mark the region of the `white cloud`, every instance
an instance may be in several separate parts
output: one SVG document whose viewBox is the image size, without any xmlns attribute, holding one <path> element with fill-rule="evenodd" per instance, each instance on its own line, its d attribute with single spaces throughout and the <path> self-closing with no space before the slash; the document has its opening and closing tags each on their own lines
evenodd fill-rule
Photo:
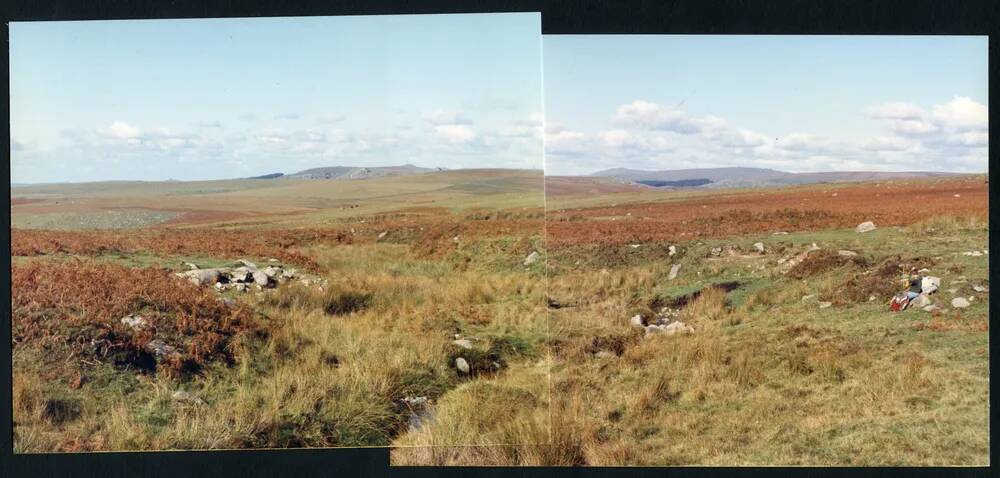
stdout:
<svg viewBox="0 0 1000 478">
<path fill-rule="evenodd" d="M 477 136 L 475 132 L 468 126 L 460 124 L 444 124 L 435 126 L 435 131 L 438 137 L 452 143 L 467 143 L 473 141 Z"/>
<path fill-rule="evenodd" d="M 852 138 L 834 138 L 806 132 L 785 133 L 777 136 L 753 129 L 731 124 L 719 116 L 694 116 L 676 107 L 640 100 L 620 105 L 609 119 L 612 127 L 594 132 L 574 130 L 555 120 L 546 122 L 546 152 L 557 155 L 547 166 L 557 174 L 569 171 L 586 172 L 618 166 L 651 169 L 666 169 L 691 167 L 738 166 L 768 167 L 790 171 L 854 170 L 910 170 L 973 171 L 985 169 L 988 125 L 987 107 L 961 95 L 925 110 L 911 102 L 891 102 L 879 104 L 857 113 L 879 120 L 884 133 Z M 557 156 L 573 157 L 573 161 L 561 163 Z"/>
<path fill-rule="evenodd" d="M 907 151 L 912 149 L 915 147 L 915 143 L 905 138 L 894 136 L 877 136 L 871 138 L 863 144 L 863 148 L 870 151 Z"/>
<path fill-rule="evenodd" d="M 890 122 L 889 127 L 893 132 L 906 135 L 922 135 L 936 132 L 939 128 L 934 123 L 920 119 L 905 119 L 903 120 L 894 120 Z"/>
<path fill-rule="evenodd" d="M 967 97 L 956 96 L 949 102 L 934 106 L 933 111 L 933 119 L 943 127 L 950 130 L 986 130 L 988 126 L 988 107 Z"/>
<path fill-rule="evenodd" d="M 598 136 L 604 143 L 604 145 L 612 148 L 616 148 L 632 146 L 636 145 L 636 139 L 634 135 L 626 130 L 616 129 L 617 130 L 612 130 L 600 132 Z"/>
<path fill-rule="evenodd" d="M 924 111 L 918 106 L 910 103 L 902 102 L 888 102 L 870 107 L 868 112 L 871 117 L 877 119 L 917 120 L 925 116 Z"/>
<path fill-rule="evenodd" d="M 947 141 L 952 144 L 954 144 L 969 147 L 988 147 L 988 132 L 984 131 L 967 131 L 950 135 Z"/>
<path fill-rule="evenodd" d="M 468 125 L 473 124 L 471 120 L 457 112 L 439 109 L 422 114 L 423 119 L 433 125 Z"/>
<path fill-rule="evenodd" d="M 124 122 L 119 121 L 115 121 L 107 128 L 103 132 L 107 135 L 114 138 L 127 140 L 139 138 L 141 133 L 139 129 Z"/>
</svg>

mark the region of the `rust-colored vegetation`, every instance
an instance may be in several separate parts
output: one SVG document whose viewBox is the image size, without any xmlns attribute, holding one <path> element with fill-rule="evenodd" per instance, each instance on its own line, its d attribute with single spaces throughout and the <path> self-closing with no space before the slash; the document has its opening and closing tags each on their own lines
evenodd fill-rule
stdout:
<svg viewBox="0 0 1000 478">
<path fill-rule="evenodd" d="M 72 231 L 12 229 L 11 246 L 13 256 L 35 256 L 57 254 L 69 254 L 93 256 L 102 254 L 147 252 L 178 255 L 195 254 L 222 257 L 271 257 L 313 269 L 317 266 L 313 259 L 295 249 L 299 246 L 317 242 L 334 243 L 351 243 L 351 235 L 336 229 L 245 230 L 247 231 L 207 228 L 203 229 L 161 229 L 137 231 Z"/>
<path fill-rule="evenodd" d="M 955 216 L 973 216 L 985 219 L 988 214 L 988 185 L 980 178 L 960 178 L 936 181 L 869 183 L 839 186 L 834 189 L 824 189 L 820 186 L 747 192 L 724 193 L 686 198 L 672 201 L 586 208 L 571 208 L 549 212 L 547 226 L 547 245 L 550 250 L 568 246 L 591 244 L 614 245 L 642 242 L 683 241 L 695 239 L 718 238 L 779 231 L 798 231 L 853 227 L 863 221 L 874 221 L 879 227 L 910 224 L 946 213 Z"/>
<path fill-rule="evenodd" d="M 262 321 L 246 306 L 235 303 L 228 305 L 212 292 L 185 282 L 166 271 L 152 268 L 133 269 L 113 264 L 84 261 L 33 261 L 12 266 L 12 334 L 14 347 L 31 346 L 43 350 L 49 358 L 66 360 L 70 357 L 150 371 L 164 370 L 171 374 L 195 371 L 210 361 L 231 362 L 241 340 L 264 332 Z M 149 344 L 155 340 L 172 347 L 173 351 L 158 358 Z M 134 327 L 122 322 L 122 318 L 133 314 L 143 317 L 143 326 Z"/>
</svg>

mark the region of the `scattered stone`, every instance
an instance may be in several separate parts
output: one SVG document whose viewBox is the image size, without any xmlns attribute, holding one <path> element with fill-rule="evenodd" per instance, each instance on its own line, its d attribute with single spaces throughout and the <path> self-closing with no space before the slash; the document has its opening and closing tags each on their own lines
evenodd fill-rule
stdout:
<svg viewBox="0 0 1000 478">
<path fill-rule="evenodd" d="M 523 265 L 527 266 L 534 263 L 538 260 L 539 256 L 539 254 L 537 251 L 533 251 L 526 257 L 523 263 Z"/>
<path fill-rule="evenodd" d="M 173 393 L 171 397 L 174 401 L 185 403 L 192 403 L 198 405 L 203 405 L 204 401 L 199 397 L 189 392 L 181 390 L 178 390 Z"/>
<path fill-rule="evenodd" d="M 191 270 L 195 270 L 199 269 L 199 266 L 193 263 L 187 262 L 182 263 Z"/>
<path fill-rule="evenodd" d="M 670 271 L 668 275 L 668 280 L 672 280 L 676 278 L 678 274 L 681 267 L 681 264 L 674 264 L 673 266 L 672 264 Z"/>
<path fill-rule="evenodd" d="M 802 297 L 800 301 L 805 302 L 813 299 L 816 298 L 816 294 L 810 294 Z"/>
<path fill-rule="evenodd" d="M 931 305 L 932 301 L 928 297 L 926 292 L 920 294 L 916 297 L 910 301 L 910 306 L 921 308 Z"/>
<path fill-rule="evenodd" d="M 276 263 L 281 262 L 278 259 L 274 258 L 270 258 L 269 257 L 268 262 L 272 263 Z"/>
<path fill-rule="evenodd" d="M 673 256 L 676 254 L 677 250 L 676 251 L 676 246 L 672 245 L 671 244 L 668 248 L 668 256 Z"/>
<path fill-rule="evenodd" d="M 257 265 L 254 263 L 244 259 L 239 259 L 238 263 L 243 266 L 250 269 L 257 269 Z"/>
<path fill-rule="evenodd" d="M 981 293 L 983 292 L 987 292 L 989 290 L 985 287 L 980 285 L 977 285 L 973 286 L 973 290 L 974 290 Z"/>
<path fill-rule="evenodd" d="M 466 339 L 457 339 L 451 343 L 455 345 L 465 349 L 472 349 L 473 347 L 472 343 L 470 340 Z"/>
<path fill-rule="evenodd" d="M 266 287 L 273 287 L 273 283 L 270 277 L 262 271 L 257 270 L 252 272 L 252 275 L 254 283 L 261 288 Z"/>
<path fill-rule="evenodd" d="M 402 399 L 402 401 L 411 407 L 421 407 L 426 406 L 429 402 L 428 397 L 424 396 L 407 396 Z"/>
<path fill-rule="evenodd" d="M 387 231 L 382 231 L 384 232 L 379 233 L 377 237 L 378 239 L 382 239 L 383 238 L 387 235 Z"/>
<path fill-rule="evenodd" d="M 148 325 L 148 321 L 144 318 L 140 316 L 132 314 L 124 317 L 120 319 L 121 323 L 135 330 L 139 330 L 144 328 Z"/>
<path fill-rule="evenodd" d="M 822 309 L 828 308 L 832 306 L 832 302 L 824 301 L 823 302 L 819 302 L 819 308 Z"/>
<path fill-rule="evenodd" d="M 642 317 L 639 313 L 630 319 L 630 324 L 632 327 L 639 328 L 643 328 L 644 326 L 643 322 Z"/>
<path fill-rule="evenodd" d="M 630 244 L 630 247 L 634 249 L 636 249 L 640 247 L 642 245 L 638 244 Z"/>
<path fill-rule="evenodd" d="M 869 232 L 875 230 L 876 228 L 875 224 L 871 221 L 867 221 L 860 224 L 856 227 L 856 232 L 861 233 Z"/>
<path fill-rule="evenodd" d="M 158 361 L 171 357 L 178 353 L 176 348 L 167 344 L 162 339 L 155 339 L 147 343 L 145 347 L 146 351 L 154 355 L 154 358 Z"/>
<path fill-rule="evenodd" d="M 716 257 L 721 255 L 723 250 L 721 247 L 715 247 L 711 249 L 710 253 L 712 256 L 716 256 Z"/>
<path fill-rule="evenodd" d="M 970 301 L 964 298 L 960 297 L 952 298 L 951 305 L 954 308 L 966 308 L 971 305 Z"/>
<path fill-rule="evenodd" d="M 463 357 L 458 357 L 455 361 L 455 367 L 462 373 L 467 375 L 470 371 L 470 367 L 468 362 Z"/>
<path fill-rule="evenodd" d="M 785 231 L 778 231 L 776 232 L 775 232 L 771 235 L 788 235 L 789 233 Z"/>
<path fill-rule="evenodd" d="M 841 256 L 850 257 L 857 256 L 858 254 L 857 252 L 849 250 L 839 250 L 837 254 Z"/>
<path fill-rule="evenodd" d="M 940 307 L 936 305 L 932 304 L 923 307 L 922 310 L 930 313 L 940 309 Z"/>
<path fill-rule="evenodd" d="M 765 251 L 765 245 L 761 242 L 757 242 L 753 244 L 753 247 L 760 253 L 764 253 Z"/>
<path fill-rule="evenodd" d="M 677 321 L 664 326 L 663 331 L 664 335 L 673 335 L 678 333 L 682 333 L 689 334 L 694 332 L 694 328 L 682 323 L 684 322 Z"/>
<path fill-rule="evenodd" d="M 262 271 L 268 277 L 273 279 L 279 276 L 281 269 L 273 266 L 269 266 Z"/>
<path fill-rule="evenodd" d="M 939 277 L 931 276 L 924 276 L 921 281 L 921 289 L 924 294 L 930 294 L 937 291 L 940 287 L 941 283 L 941 279 Z"/>
<path fill-rule="evenodd" d="M 237 283 L 234 287 L 237 292 L 244 292 L 248 290 L 247 284 L 243 283 Z"/>
<path fill-rule="evenodd" d="M 452 240 L 456 243 L 460 241 L 459 240 L 460 236 L 459 235 L 455 235 Z"/>
<path fill-rule="evenodd" d="M 219 278 L 225 271 L 225 269 L 196 269 L 177 273 L 174 275 L 185 279 L 194 284 L 199 286 L 213 284 L 220 281 Z"/>
<path fill-rule="evenodd" d="M 960 198 L 961 197 L 960 194 L 954 194 L 955 199 L 956 198 Z"/>
</svg>

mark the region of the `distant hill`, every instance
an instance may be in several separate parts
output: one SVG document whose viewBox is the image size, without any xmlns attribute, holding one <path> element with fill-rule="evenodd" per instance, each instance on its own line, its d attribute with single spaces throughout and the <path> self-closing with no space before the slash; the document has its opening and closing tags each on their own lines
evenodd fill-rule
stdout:
<svg viewBox="0 0 1000 478">
<path fill-rule="evenodd" d="M 409 164 L 400 166 L 370 167 L 338 166 L 314 168 L 283 176 L 286 178 L 297 179 L 363 179 L 387 176 L 396 176 L 416 174 L 420 174 L 435 171 L 441 171 L 441 168 L 427 168 L 419 167 Z"/>
<path fill-rule="evenodd" d="M 284 173 L 273 173 L 257 176 L 249 177 L 245 179 L 274 179 L 279 178 L 284 176 Z"/>
<path fill-rule="evenodd" d="M 870 171 L 791 173 L 765 168 L 728 167 L 724 168 L 706 168 L 650 171 L 622 168 L 604 170 L 593 173 L 592 176 L 615 178 L 655 187 L 686 188 L 694 187 L 703 188 L 738 188 L 761 187 L 818 183 L 845 182 L 912 178 L 953 175 L 955 173 L 929 172 L 876 172 Z"/>
</svg>

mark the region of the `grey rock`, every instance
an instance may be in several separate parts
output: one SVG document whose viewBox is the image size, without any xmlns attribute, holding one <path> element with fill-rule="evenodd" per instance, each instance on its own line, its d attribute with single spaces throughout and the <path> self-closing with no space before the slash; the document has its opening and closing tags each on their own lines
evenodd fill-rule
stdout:
<svg viewBox="0 0 1000 478">
<path fill-rule="evenodd" d="M 255 284 L 261 287 L 272 287 L 273 283 L 270 277 L 262 271 L 258 270 L 253 272 L 252 273 L 252 277 Z"/>
<path fill-rule="evenodd" d="M 532 251 L 525 259 L 524 258 L 523 265 L 527 266 L 532 264 L 536 262 L 537 261 L 539 257 L 539 253 L 536 251 Z"/>
<path fill-rule="evenodd" d="M 763 253 L 765 252 L 765 245 L 761 242 L 757 242 L 753 244 L 753 246 L 758 252 Z"/>
<path fill-rule="evenodd" d="M 832 302 L 825 301 L 823 302 L 819 302 L 818 304 L 820 309 L 823 309 L 828 308 L 832 306 Z"/>
<path fill-rule="evenodd" d="M 148 325 L 148 321 L 144 318 L 140 316 L 136 315 L 129 315 L 120 319 L 121 323 L 135 330 L 139 330 L 144 328 Z"/>
<path fill-rule="evenodd" d="M 875 224 L 871 221 L 867 221 L 860 224 L 856 227 L 856 232 L 861 233 L 869 232 L 875 230 L 876 228 Z"/>
<path fill-rule="evenodd" d="M 953 308 L 967 308 L 972 304 L 966 299 L 961 297 L 957 297 L 952 299 L 951 304 Z"/>
<path fill-rule="evenodd" d="M 644 326 L 642 318 L 643 317 L 639 314 L 636 315 L 630 318 L 630 326 L 637 328 L 643 328 Z"/>
<path fill-rule="evenodd" d="M 146 351 L 154 355 L 154 358 L 158 361 L 168 358 L 178 353 L 176 348 L 167 344 L 162 339 L 155 339 L 147 343 L 145 347 Z"/>
<path fill-rule="evenodd" d="M 673 264 L 668 275 L 668 279 L 671 280 L 676 279 L 676 276 L 677 277 L 682 264 Z"/>
<path fill-rule="evenodd" d="M 928 297 L 926 292 L 919 295 L 910 301 L 910 306 L 915 307 L 922 308 L 931 305 L 932 301 Z"/>
<path fill-rule="evenodd" d="M 857 256 L 858 254 L 859 253 L 849 250 L 839 250 L 837 254 L 841 256 L 850 257 Z"/>
<path fill-rule="evenodd" d="M 455 361 L 455 365 L 460 373 L 467 374 L 471 371 L 470 366 L 468 362 L 463 357 L 458 357 Z"/>
<path fill-rule="evenodd" d="M 178 390 L 173 393 L 171 397 L 173 401 L 181 402 L 186 403 L 192 403 L 198 405 L 203 405 L 205 402 L 199 397 L 189 392 L 181 390 Z"/>
<path fill-rule="evenodd" d="M 934 292 L 938 290 L 941 284 L 941 280 L 939 277 L 929 276 L 924 276 L 921 281 L 921 289 L 924 294 L 929 294 Z"/>
<path fill-rule="evenodd" d="M 213 284 L 220 281 L 220 277 L 226 277 L 227 269 L 215 268 L 213 269 L 198 269 L 181 272 L 174 274 L 177 276 L 185 279 L 194 284 L 199 286 Z"/>
<path fill-rule="evenodd" d="M 240 259 L 238 262 L 239 264 L 248 268 L 254 269 L 258 269 L 256 264 L 245 259 Z"/>
<path fill-rule="evenodd" d="M 672 245 L 671 244 L 668 248 L 668 256 L 674 256 L 677 252 L 676 246 Z"/>
<path fill-rule="evenodd" d="M 470 340 L 466 339 L 457 339 L 459 340 L 455 340 L 451 343 L 462 348 L 467 349 L 472 349 L 473 347 L 472 343 Z"/>
</svg>

